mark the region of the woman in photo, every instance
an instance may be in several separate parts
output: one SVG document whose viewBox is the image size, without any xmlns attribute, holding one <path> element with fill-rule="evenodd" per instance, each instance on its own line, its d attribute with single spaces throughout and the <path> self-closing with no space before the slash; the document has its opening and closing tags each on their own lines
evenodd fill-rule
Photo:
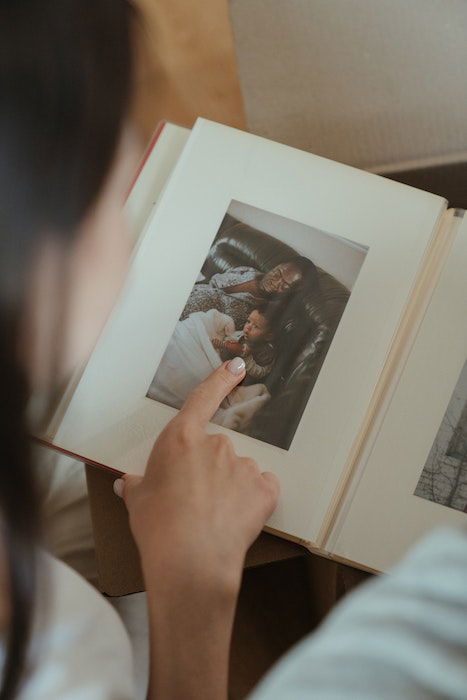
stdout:
<svg viewBox="0 0 467 700">
<path fill-rule="evenodd" d="M 181 316 L 182 320 L 195 311 L 206 311 L 213 308 L 232 317 L 237 328 L 243 325 L 250 312 L 256 305 L 273 301 L 277 302 L 284 301 L 288 296 L 301 289 L 308 288 L 318 285 L 316 268 L 312 261 L 302 256 L 296 256 L 275 266 L 267 272 L 261 272 L 252 267 L 244 266 L 233 267 L 225 272 L 216 273 L 206 282 L 201 282 L 194 285 Z"/>
</svg>

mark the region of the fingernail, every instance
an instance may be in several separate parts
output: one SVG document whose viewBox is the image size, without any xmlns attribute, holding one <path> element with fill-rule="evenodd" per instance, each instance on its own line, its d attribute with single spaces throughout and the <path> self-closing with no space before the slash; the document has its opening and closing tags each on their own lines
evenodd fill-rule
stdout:
<svg viewBox="0 0 467 700">
<path fill-rule="evenodd" d="M 116 479 L 113 483 L 113 490 L 115 494 L 116 495 L 121 498 L 123 496 L 124 480 L 120 478 Z"/>
<path fill-rule="evenodd" d="M 245 368 L 245 363 L 244 359 L 239 357 L 234 357 L 227 365 L 228 371 L 235 375 L 239 375 L 244 372 Z"/>
</svg>

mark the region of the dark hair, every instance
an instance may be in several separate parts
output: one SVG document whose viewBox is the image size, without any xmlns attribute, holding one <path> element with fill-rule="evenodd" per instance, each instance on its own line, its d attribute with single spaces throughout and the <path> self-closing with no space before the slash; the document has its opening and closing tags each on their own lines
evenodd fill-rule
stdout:
<svg viewBox="0 0 467 700">
<path fill-rule="evenodd" d="M 25 376 L 17 357 L 18 323 L 24 302 L 25 286 L 32 259 L 44 232 L 52 233 L 63 242 L 70 241 L 76 228 L 99 194 L 113 161 L 129 102 L 133 69 L 130 19 L 134 11 L 126 0 L 2 0 L 0 7 L 0 91 L 2 103 L 0 121 L 0 382 L 2 412 L 0 418 L 0 502 L 4 544 L 8 566 L 11 610 L 0 700 L 16 696 L 24 667 L 36 589 L 35 543 L 37 539 L 38 508 L 36 491 L 30 463 L 25 411 L 29 393 Z"/>
<path fill-rule="evenodd" d="M 272 333 L 273 339 L 279 333 L 279 322 L 282 317 L 285 303 L 277 301 L 260 301 L 252 307 L 251 311 L 257 310 L 265 319 L 268 325 L 268 329 Z"/>
<path fill-rule="evenodd" d="M 283 264 L 292 264 L 298 269 L 302 276 L 305 285 L 310 288 L 318 284 L 318 272 L 314 263 L 306 257 L 297 255 L 284 261 Z"/>
</svg>

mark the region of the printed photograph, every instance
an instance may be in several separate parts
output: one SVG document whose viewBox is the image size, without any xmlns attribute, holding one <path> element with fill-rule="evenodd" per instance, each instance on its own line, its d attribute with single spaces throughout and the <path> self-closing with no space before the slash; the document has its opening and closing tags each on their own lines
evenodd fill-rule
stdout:
<svg viewBox="0 0 467 700">
<path fill-rule="evenodd" d="M 232 202 L 219 228 L 147 393 L 147 397 L 175 408 L 180 408 L 190 391 L 223 362 L 237 356 L 244 358 L 247 376 L 222 404 L 213 419 L 215 423 L 284 449 L 289 448 L 366 255 L 368 248 L 299 223 L 239 202 Z"/>
<path fill-rule="evenodd" d="M 414 494 L 426 499 L 460 511 L 467 512 L 467 361 L 466 361 L 453 393 L 429 455 L 422 472 Z"/>
</svg>

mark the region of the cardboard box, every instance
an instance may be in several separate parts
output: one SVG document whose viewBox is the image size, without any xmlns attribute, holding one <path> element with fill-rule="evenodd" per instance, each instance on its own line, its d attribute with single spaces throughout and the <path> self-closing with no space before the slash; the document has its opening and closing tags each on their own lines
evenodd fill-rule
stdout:
<svg viewBox="0 0 467 700">
<path fill-rule="evenodd" d="M 120 596 L 144 590 L 139 554 L 130 530 L 126 508 L 123 502 L 114 495 L 112 485 L 117 476 L 112 472 L 86 464 L 86 472 L 95 542 L 99 590 L 110 596 Z M 305 556 L 305 549 L 296 544 L 263 532 L 247 553 L 245 565 L 248 568 L 292 558 Z"/>
</svg>

